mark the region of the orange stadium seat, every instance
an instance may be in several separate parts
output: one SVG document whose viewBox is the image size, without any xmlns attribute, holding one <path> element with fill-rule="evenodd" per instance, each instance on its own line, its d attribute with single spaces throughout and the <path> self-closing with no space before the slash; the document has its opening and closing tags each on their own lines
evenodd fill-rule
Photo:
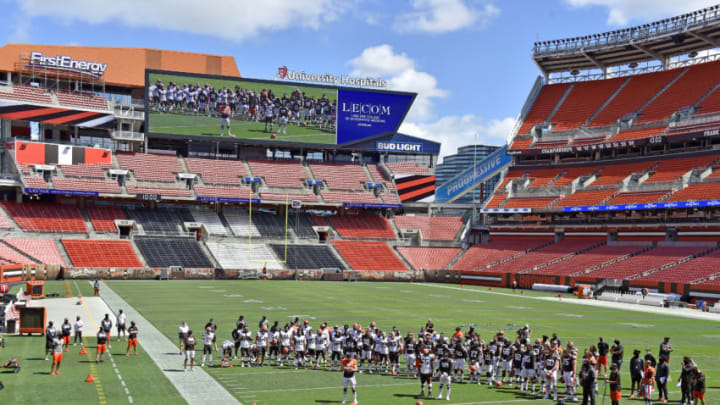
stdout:
<svg viewBox="0 0 720 405">
<path fill-rule="evenodd" d="M 117 219 L 126 219 L 125 213 L 121 208 L 112 206 L 87 206 L 87 211 L 93 226 L 97 232 L 117 232 L 117 228 L 114 221 Z"/>
<path fill-rule="evenodd" d="M 100 181 L 79 179 L 59 178 L 54 178 L 52 181 L 56 189 L 63 190 L 86 191 L 95 191 L 100 193 L 121 194 L 122 190 L 117 181 Z"/>
<path fill-rule="evenodd" d="M 521 127 L 518 131 L 519 136 L 527 133 L 533 125 L 545 122 L 550 114 L 567 90 L 570 85 L 569 83 L 544 85 L 538 96 L 526 116 Z"/>
<path fill-rule="evenodd" d="M 73 265 L 77 267 L 117 267 L 140 268 L 142 265 L 136 255 L 129 241 L 113 240 L 74 240 L 64 239 L 62 242 L 69 257 Z"/>
<path fill-rule="evenodd" d="M 532 270 L 533 267 L 547 263 L 554 259 L 558 259 L 570 254 L 586 249 L 604 242 L 602 238 L 567 238 L 550 245 L 526 254 L 517 258 L 489 268 L 487 271 L 503 273 L 517 273 L 526 270 Z"/>
<path fill-rule="evenodd" d="M 543 274 L 565 276 L 581 272 L 586 269 L 606 263 L 616 259 L 636 252 L 644 248 L 641 246 L 615 246 L 603 245 L 586 252 L 577 255 L 569 259 L 555 263 L 532 272 L 532 274 Z"/>
<path fill-rule="evenodd" d="M 373 193 L 369 192 L 344 192 L 322 191 L 320 195 L 325 202 L 332 202 L 341 203 L 345 202 L 362 203 L 379 203 L 379 201 Z"/>
<path fill-rule="evenodd" d="M 342 241 L 334 240 L 333 244 L 337 250 L 354 270 L 396 271 L 404 271 L 408 270 L 404 263 L 399 259 L 387 243 L 383 242 L 359 241 Z"/>
<path fill-rule="evenodd" d="M 693 184 L 675 193 L 665 201 L 670 202 L 693 201 L 703 201 L 720 199 L 720 183 L 701 183 L 697 184 Z"/>
<path fill-rule="evenodd" d="M 589 190 L 577 191 L 560 200 L 554 207 L 570 207 L 581 206 L 602 205 L 618 191 L 611 188 L 611 190 Z"/>
<path fill-rule="evenodd" d="M 613 279 L 625 279 L 638 276 L 644 272 L 679 260 L 683 258 L 697 254 L 708 248 L 704 247 L 672 247 L 664 246 L 652 249 L 615 264 L 587 273 L 588 277 L 606 278 Z"/>
<path fill-rule="evenodd" d="M 461 248 L 435 248 L 413 247 L 398 247 L 397 249 L 402 255 L 411 265 L 415 270 L 442 270 L 461 252 Z"/>
<path fill-rule="evenodd" d="M 363 190 L 363 185 L 370 180 L 366 174 L 362 166 L 358 164 L 341 164 L 319 163 L 310 163 L 310 167 L 316 180 L 323 180 L 331 190 Z"/>
<path fill-rule="evenodd" d="M 508 195 L 507 193 L 499 193 L 495 192 L 492 196 L 488 202 L 485 207 L 487 209 L 494 209 L 499 208 L 503 201 L 504 202 Z"/>
<path fill-rule="evenodd" d="M 50 232 L 64 232 L 87 233 L 87 229 L 83 218 L 78 208 L 72 206 L 60 204 L 40 203 L 25 203 L 21 204 L 13 202 L 2 202 L 2 205 L 8 213 L 22 229 L 29 231 Z"/>
<path fill-rule="evenodd" d="M 423 175 L 430 174 L 430 168 L 428 167 L 422 166 L 415 162 L 397 162 L 395 163 L 385 163 L 385 166 L 389 168 L 393 173 L 406 174 L 410 174 Z"/>
<path fill-rule="evenodd" d="M 658 128 L 650 128 L 630 130 L 619 133 L 613 137 L 608 141 L 612 142 L 617 142 L 634 140 L 648 138 L 662 135 L 666 128 L 664 127 L 660 127 Z"/>
<path fill-rule="evenodd" d="M 563 131 L 573 129 L 582 125 L 588 120 L 617 89 L 627 78 L 613 78 L 615 79 L 599 80 L 576 83 L 566 99 L 557 111 L 552 119 L 552 123 L 555 124 L 552 131 Z"/>
<path fill-rule="evenodd" d="M 660 161 L 659 165 L 650 171 L 651 176 L 644 182 L 647 183 L 668 182 L 677 180 L 690 171 L 695 168 L 704 168 L 719 158 L 720 156 L 716 155 L 710 155 L 706 156 L 697 156 L 689 158 L 669 159 Z"/>
<path fill-rule="evenodd" d="M 106 179 L 105 170 L 112 168 L 112 165 L 108 164 L 104 164 L 83 164 L 63 165 L 59 165 L 62 172 L 65 177 L 93 178 L 96 179 Z"/>
<path fill-rule="evenodd" d="M 474 245 L 467 249 L 457 262 L 453 265 L 453 270 L 475 271 L 485 269 L 486 266 L 542 245 L 548 243 L 552 242 L 552 238 L 520 237 L 502 237 L 493 237 L 487 245 Z"/>
<path fill-rule="evenodd" d="M 29 257 L 35 259 L 38 263 L 47 264 L 65 264 L 59 252 L 58 248 L 54 239 L 20 238 L 6 238 L 2 240 Z"/>
<path fill-rule="evenodd" d="M 713 113 L 720 112 L 720 89 L 717 89 L 714 91 L 698 104 L 696 108 L 697 110 L 696 115 L 700 115 L 709 114 Z"/>
<path fill-rule="evenodd" d="M 204 184 L 209 185 L 223 185 L 240 186 L 240 178 L 246 176 L 245 166 L 241 161 L 229 160 L 218 160 L 188 157 L 184 159 L 190 173 L 199 174 Z"/>
<path fill-rule="evenodd" d="M 600 166 L 601 169 L 596 180 L 589 185 L 589 187 L 604 186 L 617 186 L 627 177 L 634 173 L 643 172 L 647 170 L 652 166 L 653 162 L 639 162 L 635 163 L 615 164 L 609 164 Z"/>
<path fill-rule="evenodd" d="M 183 188 L 150 187 L 131 185 L 133 184 L 127 184 L 126 186 L 129 194 L 133 195 L 136 194 L 158 194 L 162 196 L 185 197 L 190 197 L 191 195 L 190 190 Z"/>
<path fill-rule="evenodd" d="M 398 229 L 420 229 L 423 240 L 436 240 L 453 241 L 463 225 L 463 221 L 462 217 L 438 217 L 416 216 L 395 216 L 394 220 Z"/>
<path fill-rule="evenodd" d="M 132 171 L 136 179 L 143 181 L 168 182 L 173 184 L 176 180 L 174 175 L 183 171 L 180 165 L 179 161 L 175 155 L 150 154 L 129 152 L 118 152 L 117 157 L 120 167 Z"/>
<path fill-rule="evenodd" d="M 639 278 L 640 281 L 657 282 L 669 282 L 681 284 L 688 284 L 694 281 L 699 280 L 720 272 L 717 265 L 720 261 L 720 250 L 716 250 L 711 253 L 655 273 Z"/>
<path fill-rule="evenodd" d="M 517 197 L 508 199 L 505 204 L 503 208 L 545 208 L 559 199 L 553 195 L 552 197 Z"/>
<path fill-rule="evenodd" d="M 340 236 L 344 238 L 358 238 L 393 239 L 397 238 L 388 220 L 384 217 L 377 215 L 339 215 L 330 217 L 329 218 Z"/>
<path fill-rule="evenodd" d="M 264 178 L 267 185 L 271 187 L 299 188 L 303 188 L 303 183 L 309 176 L 304 166 L 299 161 L 281 161 L 259 160 L 249 160 L 248 163 L 252 172 L 253 176 Z"/>
<path fill-rule="evenodd" d="M 658 201 L 672 191 L 669 190 L 665 190 L 661 191 L 644 191 L 620 193 L 615 196 L 604 205 L 623 205 L 636 204 L 653 203 L 660 202 Z"/>
</svg>

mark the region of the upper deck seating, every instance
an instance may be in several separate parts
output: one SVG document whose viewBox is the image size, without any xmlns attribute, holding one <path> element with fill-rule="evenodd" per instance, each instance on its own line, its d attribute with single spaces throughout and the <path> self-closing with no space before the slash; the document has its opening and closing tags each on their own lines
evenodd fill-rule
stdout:
<svg viewBox="0 0 720 405">
<path fill-rule="evenodd" d="M 264 178 L 266 185 L 271 187 L 292 188 L 303 188 L 303 181 L 310 178 L 304 166 L 298 161 L 281 161 L 259 160 L 249 160 L 248 163 L 251 169 L 253 176 Z"/>
<path fill-rule="evenodd" d="M 358 191 L 363 190 L 363 185 L 370 180 L 366 174 L 362 166 L 358 164 L 342 164 L 320 163 L 310 163 L 310 167 L 314 175 L 315 179 L 324 181 L 331 190 L 353 190 Z"/>
<path fill-rule="evenodd" d="M 557 111 L 552 119 L 554 131 L 563 131 L 573 129 L 582 125 L 595 113 L 620 86 L 627 78 L 619 78 L 581 82 L 576 83 L 566 99 Z"/>
<path fill-rule="evenodd" d="M 246 171 L 245 166 L 241 161 L 231 160 L 218 160 L 199 158 L 194 158 L 188 157 L 184 159 L 188 169 L 192 173 L 199 175 L 202 179 L 203 183 L 207 185 L 221 185 L 240 186 L 240 177 L 246 177 Z"/>
<path fill-rule="evenodd" d="M 87 229 L 82 215 L 77 207 L 63 204 L 37 203 L 15 203 L 6 201 L 1 203 L 8 213 L 22 229 L 29 231 L 50 232 L 64 232 L 87 233 Z"/>
<path fill-rule="evenodd" d="M 463 225 L 463 221 L 462 217 L 438 217 L 416 216 L 395 216 L 394 220 L 398 229 L 416 229 L 420 230 L 424 240 L 437 240 L 450 241 L 454 240 Z"/>
<path fill-rule="evenodd" d="M 183 171 L 180 165 L 178 158 L 174 155 L 136 153 L 134 152 L 118 152 L 116 155 L 121 168 L 132 171 L 136 179 L 144 181 L 165 182 L 174 183 L 176 180 L 175 174 Z"/>
<path fill-rule="evenodd" d="M 558 84 L 544 85 L 525 118 L 522 125 L 518 131 L 519 136 L 520 135 L 526 134 L 532 126 L 539 123 L 543 123 L 547 120 L 549 115 L 565 93 L 570 85 L 569 83 L 562 83 Z"/>
</svg>

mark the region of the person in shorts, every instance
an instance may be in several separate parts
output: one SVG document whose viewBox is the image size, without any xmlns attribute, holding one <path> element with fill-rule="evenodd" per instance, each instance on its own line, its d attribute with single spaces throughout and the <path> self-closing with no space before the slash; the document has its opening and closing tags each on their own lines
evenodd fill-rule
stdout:
<svg viewBox="0 0 720 405">
<path fill-rule="evenodd" d="M 353 393 L 353 403 L 357 403 L 356 379 L 355 374 L 358 371 L 357 362 L 354 358 L 351 357 L 350 353 L 346 353 L 344 358 L 341 362 L 343 373 L 343 396 L 344 398 L 342 402 L 344 405 L 347 401 L 347 391 L 348 385 L 350 385 Z"/>
<path fill-rule="evenodd" d="M 183 321 L 179 327 L 178 330 L 179 345 L 180 355 L 182 355 L 185 342 L 188 336 L 189 328 L 189 327 L 186 321 Z"/>
<path fill-rule="evenodd" d="M 63 323 L 61 326 L 61 335 L 65 352 L 69 351 L 69 348 L 70 338 L 72 330 L 72 326 L 67 318 L 65 318 Z"/>
<path fill-rule="evenodd" d="M 64 340 L 57 337 L 53 338 L 53 351 L 52 358 L 51 371 L 50 375 L 52 376 L 56 375 L 60 375 L 60 370 L 59 372 L 60 367 L 63 357 L 63 350 Z"/>
<path fill-rule="evenodd" d="M 82 338 L 82 330 L 84 326 L 83 322 L 80 317 L 81 316 L 77 316 L 74 325 L 74 341 L 73 346 L 77 345 L 78 340 L 80 342 L 81 346 L 85 346 L 84 345 Z"/>
<path fill-rule="evenodd" d="M 118 337 L 118 341 L 121 341 L 121 332 L 122 334 L 122 338 L 125 339 L 126 337 L 126 316 L 123 311 L 124 310 L 120 309 L 116 317 L 116 325 Z"/>
<path fill-rule="evenodd" d="M 137 342 L 138 329 L 134 321 L 131 321 L 128 330 L 128 344 L 126 353 L 126 357 L 129 357 L 130 349 L 133 348 L 134 350 L 134 355 L 136 356 L 138 355 L 137 348 L 138 340 Z"/>
<path fill-rule="evenodd" d="M 54 326 L 54 323 L 51 321 L 49 321 L 45 333 L 46 340 L 45 357 L 45 361 L 49 360 L 49 355 L 52 351 L 54 346 L 53 340 L 58 336 L 58 333 Z"/>
<path fill-rule="evenodd" d="M 109 338 L 107 333 L 101 325 L 96 336 L 97 338 L 96 359 L 96 363 L 100 363 L 104 361 L 104 353 L 107 352 L 107 343 Z"/>
<path fill-rule="evenodd" d="M 195 356 L 195 350 L 196 340 L 192 334 L 192 330 L 188 330 L 183 345 L 185 352 L 184 367 L 184 371 L 188 371 L 187 370 L 188 361 L 190 361 L 190 371 L 193 371 Z"/>
</svg>

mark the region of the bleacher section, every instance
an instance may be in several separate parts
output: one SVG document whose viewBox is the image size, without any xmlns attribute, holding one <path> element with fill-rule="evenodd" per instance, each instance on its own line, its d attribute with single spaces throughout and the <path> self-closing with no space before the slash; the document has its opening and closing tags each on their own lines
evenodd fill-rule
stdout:
<svg viewBox="0 0 720 405">
<path fill-rule="evenodd" d="M 680 108 L 690 106 L 697 102 L 704 95 L 712 89 L 720 80 L 720 62 L 709 62 L 691 66 L 683 75 L 653 101 L 640 111 L 641 116 L 637 123 L 665 120 L 670 117 L 670 115 Z"/>
<path fill-rule="evenodd" d="M 332 268 L 345 269 L 344 265 L 332 252 L 332 248 L 328 246 L 298 245 L 287 245 L 287 259 L 284 267 L 291 269 L 296 269 L 300 270 L 307 269 L 312 270 L 326 268 Z M 282 259 L 286 257 L 286 245 L 272 244 L 271 247 L 277 257 Z"/>
<path fill-rule="evenodd" d="M 453 270 L 464 270 L 468 271 L 483 270 L 486 266 L 514 256 L 548 243 L 552 242 L 552 238 L 518 237 L 495 237 L 486 245 L 473 245 L 467 250 L 453 266 Z"/>
<path fill-rule="evenodd" d="M 2 241 L 42 264 L 58 264 L 63 265 L 65 264 L 60 254 L 54 239 L 19 238 L 4 238 Z"/>
<path fill-rule="evenodd" d="M 200 176 L 204 184 L 240 186 L 240 178 L 246 176 L 245 166 L 241 161 L 229 160 L 216 160 L 186 157 L 184 159 L 189 172 Z"/>
<path fill-rule="evenodd" d="M 521 197 L 511 198 L 506 201 L 503 208 L 545 208 L 556 201 L 558 197 L 553 196 L 551 197 Z"/>
<path fill-rule="evenodd" d="M 397 249 L 415 270 L 442 270 L 463 250 L 459 248 L 435 248 L 413 247 L 398 247 Z"/>
<path fill-rule="evenodd" d="M 575 83 L 574 87 L 555 114 L 552 120 L 554 131 L 561 131 L 573 129 L 582 125 L 586 122 L 619 87 L 627 78 L 614 78 L 616 79 L 600 80 Z"/>
<path fill-rule="evenodd" d="M 604 245 L 565 260 L 547 266 L 532 272 L 532 274 L 545 274 L 563 276 L 567 276 L 573 274 L 581 273 L 585 270 L 595 266 L 599 266 L 622 257 L 639 251 L 645 248 L 644 246 L 616 246 Z"/>
<path fill-rule="evenodd" d="M 118 207 L 108 206 L 88 206 L 86 209 L 92 224 L 96 232 L 117 232 L 117 228 L 114 221 L 117 219 L 126 219 L 127 217 L 124 211 Z"/>
<path fill-rule="evenodd" d="M 78 107 L 90 109 L 103 110 L 109 110 L 108 102 L 105 98 L 91 93 L 69 92 L 60 91 L 55 93 L 58 101 L 62 105 Z"/>
<path fill-rule="evenodd" d="M 652 162 L 639 162 L 635 163 L 611 164 L 601 166 L 601 170 L 596 180 L 590 184 L 590 187 L 605 186 L 616 186 L 633 173 L 637 173 L 646 171 L 652 166 Z"/>
<path fill-rule="evenodd" d="M 664 246 L 655 248 L 609 266 L 588 273 L 587 276 L 591 277 L 615 279 L 622 279 L 635 278 L 640 275 L 649 270 L 658 268 L 664 265 L 672 263 L 688 256 L 693 256 L 707 249 L 707 247 L 670 247 Z"/>
<path fill-rule="evenodd" d="M 708 254 L 658 272 L 639 278 L 640 281 L 657 282 L 669 282 L 681 284 L 685 284 L 704 279 L 712 275 L 720 272 L 718 265 L 720 262 L 720 250 L 716 250 Z"/>
<path fill-rule="evenodd" d="M 522 125 L 518 131 L 518 135 L 522 135 L 527 133 L 533 125 L 545 122 L 550 114 L 567 90 L 570 84 L 566 83 L 561 83 L 559 84 L 547 85 L 543 87 L 524 120 Z"/>
<path fill-rule="evenodd" d="M 55 178 L 52 180 L 55 188 L 59 190 L 88 191 L 102 193 L 121 194 L 122 190 L 116 181 L 102 181 L 78 179 L 62 178 Z"/>
<path fill-rule="evenodd" d="M 49 188 L 47 182 L 41 177 L 24 177 L 25 182 L 28 188 L 43 189 L 47 189 Z"/>
<path fill-rule="evenodd" d="M 651 177 L 647 179 L 645 183 L 669 182 L 677 180 L 690 171 L 695 168 L 704 168 L 717 159 L 718 159 L 718 155 L 711 155 L 707 156 L 698 156 L 687 158 L 670 159 L 661 161 L 658 166 L 650 171 Z"/>
<path fill-rule="evenodd" d="M 254 223 L 250 225 L 250 217 L 247 209 L 237 208 L 231 208 L 223 210 L 223 217 L 225 218 L 233 233 L 236 237 L 247 238 L 249 236 L 256 237 L 260 237 L 261 235 Z"/>
<path fill-rule="evenodd" d="M 421 166 L 415 162 L 398 162 L 394 163 L 385 163 L 385 165 L 391 172 L 399 174 L 406 174 L 425 175 L 430 174 L 430 168 L 423 166 Z"/>
<path fill-rule="evenodd" d="M 216 213 L 209 210 L 201 209 L 192 209 L 190 211 L 195 223 L 196 221 L 205 225 L 210 235 L 221 236 L 226 236 L 227 234 L 226 228 Z"/>
<path fill-rule="evenodd" d="M 632 204 L 653 203 L 657 202 L 671 192 L 668 190 L 664 190 L 662 191 L 646 191 L 634 192 L 620 193 L 607 202 L 606 205 L 625 205 Z"/>
<path fill-rule="evenodd" d="M 253 176 L 264 178 L 266 185 L 271 187 L 292 188 L 302 188 L 304 180 L 308 179 L 308 174 L 304 166 L 299 161 L 277 161 L 249 160 L 248 163 L 252 172 Z"/>
<path fill-rule="evenodd" d="M 184 268 L 213 268 L 211 261 L 206 257 L 204 252 L 199 243 L 195 240 L 191 238 L 168 238 L 136 237 L 134 241 L 150 267 L 159 267 L 180 266 Z"/>
<path fill-rule="evenodd" d="M 257 196 L 252 193 L 250 187 L 218 187 L 195 185 L 193 188 L 197 197 L 217 197 L 228 198 L 245 199 L 256 198 Z M 188 194 L 189 194 L 189 190 L 185 190 Z"/>
<path fill-rule="evenodd" d="M 259 270 L 267 265 L 267 269 L 276 270 L 286 268 L 265 244 L 259 243 L 254 243 L 250 244 L 235 242 L 226 243 L 212 242 L 206 242 L 206 245 L 221 267 L 225 269 L 254 269 Z"/>
<path fill-rule="evenodd" d="M 105 170 L 112 168 L 112 165 L 106 164 L 75 164 L 71 165 L 58 165 L 65 177 L 91 178 L 94 179 L 106 179 Z"/>
<path fill-rule="evenodd" d="M 195 222 L 188 209 L 183 208 L 171 210 L 172 209 L 158 209 L 136 208 L 126 210 L 127 218 L 131 220 L 135 220 L 137 225 L 141 226 L 146 233 L 165 233 L 176 234 L 183 231 L 182 227 L 184 222 Z"/>
<path fill-rule="evenodd" d="M 450 241 L 454 240 L 463 224 L 463 217 L 437 217 L 415 216 L 395 216 L 394 220 L 398 229 L 420 229 L 423 240 L 433 240 Z"/>
<path fill-rule="evenodd" d="M 642 74 L 632 76 L 630 81 L 619 92 L 588 125 L 590 127 L 601 127 L 613 124 L 625 114 L 635 112 L 653 96 L 657 93 L 671 81 L 675 77 L 680 73 L 680 69 L 676 69 L 652 73 Z"/>
<path fill-rule="evenodd" d="M 500 208 L 500 205 L 504 202 L 508 195 L 507 193 L 499 193 L 495 192 L 492 196 L 484 208 L 489 209 Z"/>
<path fill-rule="evenodd" d="M 601 205 L 615 194 L 617 190 L 612 189 L 610 190 L 595 190 L 577 191 L 567 196 L 554 205 L 556 207 L 565 207 L 582 206 Z"/>
<path fill-rule="evenodd" d="M 29 203 L 21 204 L 6 201 L 1 204 L 6 211 L 22 229 L 27 231 L 52 232 L 87 233 L 87 229 L 83 218 L 80 212 L 76 207 L 61 204 L 39 203 Z"/>
<path fill-rule="evenodd" d="M 408 270 L 404 264 L 395 254 L 386 242 L 354 241 L 340 241 L 336 240 L 332 243 L 353 270 L 402 271 Z"/>
<path fill-rule="evenodd" d="M 693 201 L 701 201 L 718 199 L 720 195 L 720 183 L 702 183 L 698 184 L 693 184 L 675 193 L 666 200 L 668 202 Z"/>
<path fill-rule="evenodd" d="M 355 164 L 341 164 L 319 163 L 310 163 L 309 166 L 316 180 L 323 180 L 331 190 L 348 190 L 359 191 L 363 190 L 363 185 L 370 180 L 366 174 L 362 166 Z"/>
<path fill-rule="evenodd" d="M 338 192 L 322 191 L 321 196 L 325 202 L 334 203 L 350 202 L 357 203 L 379 203 L 378 199 L 373 193 L 367 192 L 362 193 L 342 192 Z"/>
<path fill-rule="evenodd" d="M 720 111 L 720 89 L 716 89 L 714 92 L 709 95 L 696 106 L 697 111 L 696 114 L 699 115 L 715 113 Z"/>
<path fill-rule="evenodd" d="M 129 241 L 111 240 L 76 240 L 64 239 L 62 242 L 69 257 L 74 267 L 120 267 L 139 268 L 143 267 L 136 255 Z"/>
<path fill-rule="evenodd" d="M 616 142 L 629 141 L 647 138 L 662 135 L 666 128 L 664 127 L 657 127 L 653 128 L 633 129 L 620 132 L 618 134 L 611 138 L 611 141 Z"/>
<path fill-rule="evenodd" d="M 317 233 L 311 228 L 315 225 L 310 215 L 302 213 L 291 213 L 288 219 L 288 223 L 290 227 L 298 238 L 311 239 L 317 238 Z"/>
<path fill-rule="evenodd" d="M 179 161 L 175 155 L 169 155 L 121 152 L 116 155 L 121 168 L 132 171 L 137 180 L 146 181 L 174 183 L 176 181 L 175 174 L 183 171 L 180 165 Z"/>
<path fill-rule="evenodd" d="M 262 236 L 266 238 L 285 238 L 286 234 L 286 219 L 285 215 L 276 215 L 269 213 L 253 212 L 252 217 L 252 224 L 256 227 L 260 234 Z M 288 237 L 290 237 L 289 230 L 288 231 Z"/>
<path fill-rule="evenodd" d="M 34 262 L 13 249 L 3 244 L 0 244 L 0 264 L 4 265 L 11 264 L 19 264 L 23 265 L 27 264 L 31 264 Z"/>
<path fill-rule="evenodd" d="M 52 99 L 49 93 L 42 89 L 19 84 L 16 84 L 11 87 L 2 85 L 0 93 L 0 98 L 46 104 L 52 104 Z"/>
<path fill-rule="evenodd" d="M 567 238 L 548 246 L 528 253 L 515 259 L 506 262 L 489 268 L 488 271 L 502 273 L 516 273 L 524 271 L 532 271 L 534 266 L 543 265 L 555 259 L 559 259 L 569 254 L 576 253 L 600 244 L 604 243 L 604 240 L 597 238 Z"/>
<path fill-rule="evenodd" d="M 390 224 L 386 218 L 378 215 L 344 215 L 340 216 L 333 216 L 329 218 L 340 236 L 344 238 L 361 238 L 392 239 L 396 238 L 395 234 Z"/>
</svg>

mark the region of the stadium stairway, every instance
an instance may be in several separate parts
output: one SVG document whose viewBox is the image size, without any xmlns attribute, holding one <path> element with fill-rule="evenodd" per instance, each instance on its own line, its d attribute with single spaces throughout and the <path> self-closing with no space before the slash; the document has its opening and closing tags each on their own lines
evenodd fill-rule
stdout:
<svg viewBox="0 0 720 405">
<path fill-rule="evenodd" d="M 129 241 L 132 248 L 136 256 L 144 268 L 148 268 L 150 267 L 147 262 L 145 258 L 139 248 L 135 243 L 134 240 L 130 239 Z"/>
<path fill-rule="evenodd" d="M 72 262 L 63 244 L 60 239 L 55 239 L 54 241 L 57 249 L 64 263 L 68 264 L 72 264 Z M 137 251 L 136 254 L 137 256 Z M 145 263 L 144 266 L 146 265 Z"/>
<path fill-rule="evenodd" d="M 183 173 L 193 173 L 189 171 L 187 164 L 184 158 L 181 154 L 178 154 L 177 157 L 178 160 Z"/>
<path fill-rule="evenodd" d="M 79 207 L 80 212 L 82 216 L 88 230 L 88 234 L 91 239 L 96 235 L 96 232 L 91 220 L 87 211 L 84 207 Z"/>
<path fill-rule="evenodd" d="M 395 255 L 407 268 L 408 269 L 414 269 L 414 268 L 408 259 L 398 250 L 398 246 L 394 246 L 390 245 L 391 249 Z"/>
</svg>

